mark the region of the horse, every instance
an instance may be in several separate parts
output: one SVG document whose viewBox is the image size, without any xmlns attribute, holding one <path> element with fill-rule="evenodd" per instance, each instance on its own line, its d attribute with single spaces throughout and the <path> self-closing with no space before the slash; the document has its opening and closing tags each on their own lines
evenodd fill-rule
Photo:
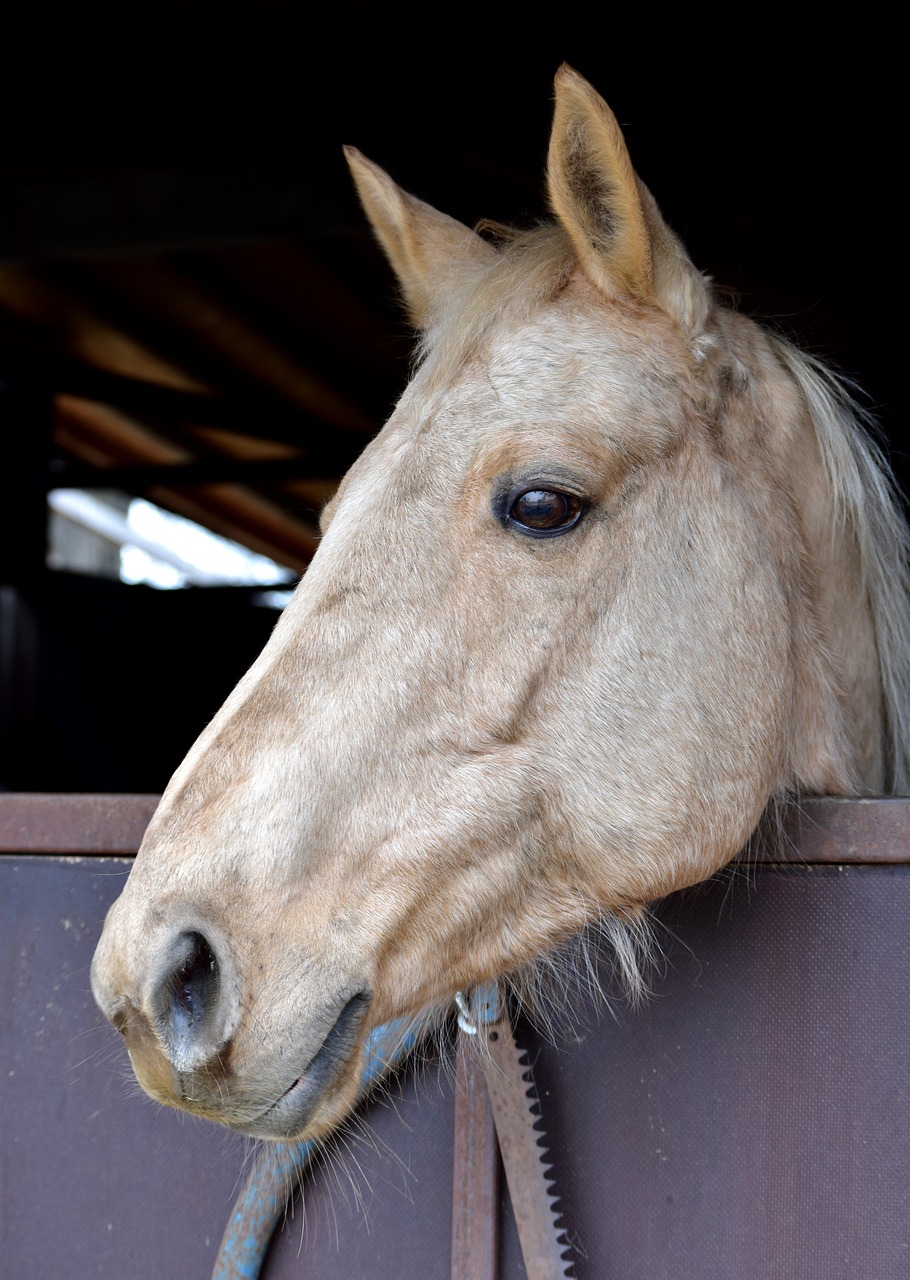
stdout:
<svg viewBox="0 0 910 1280">
<path fill-rule="evenodd" d="M 177 768 L 152 819 L 122 894 L 110 909 L 91 967 L 96 1003 L 125 1039 L 137 1080 L 153 1098 L 261 1139 L 321 1140 L 351 1117 L 371 1036 L 388 1023 L 428 1030 L 448 1015 L 453 993 L 526 975 L 587 929 L 605 930 L 634 988 L 651 905 L 674 891 L 710 878 L 738 856 L 783 807 L 809 795 L 863 796 L 907 791 L 910 686 L 907 527 L 875 432 L 842 378 L 721 298 L 692 261 L 635 172 L 616 117 L 584 77 L 566 65 L 557 71 L 546 180 L 552 218 L 529 230 L 464 225 L 416 198 L 353 147 L 345 153 L 360 199 L 420 337 L 411 378 L 390 419 L 349 471 L 322 515 L 320 546 L 266 646 Z"/>
</svg>

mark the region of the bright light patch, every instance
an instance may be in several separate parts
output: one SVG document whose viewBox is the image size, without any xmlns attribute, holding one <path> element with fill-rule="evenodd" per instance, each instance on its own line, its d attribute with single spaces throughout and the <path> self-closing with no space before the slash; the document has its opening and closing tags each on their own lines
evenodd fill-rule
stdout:
<svg viewBox="0 0 910 1280">
<path fill-rule="evenodd" d="M 217 535 L 190 520 L 165 511 L 143 499 L 134 499 L 126 516 L 128 527 L 144 545 L 124 544 L 121 549 L 121 580 L 130 583 L 145 583 L 163 588 L 174 588 L 205 580 L 231 585 L 250 585 L 273 586 L 291 581 L 293 574 L 267 557 Z M 147 549 L 151 543 L 170 553 L 169 562 L 165 562 Z M 184 562 L 185 569 L 176 564 L 178 560 Z"/>
<path fill-rule="evenodd" d="M 282 608 L 297 575 L 289 569 L 187 519 L 168 512 L 143 499 L 129 499 L 127 495 L 60 489 L 50 492 L 47 501 L 57 523 L 52 522 L 49 564 L 54 568 L 78 572 L 104 572 L 104 558 L 97 549 L 106 546 L 119 549 L 119 577 L 123 582 L 172 589 L 194 585 L 205 586 L 227 585 L 285 589 L 262 592 L 262 602 L 273 608 Z"/>
</svg>

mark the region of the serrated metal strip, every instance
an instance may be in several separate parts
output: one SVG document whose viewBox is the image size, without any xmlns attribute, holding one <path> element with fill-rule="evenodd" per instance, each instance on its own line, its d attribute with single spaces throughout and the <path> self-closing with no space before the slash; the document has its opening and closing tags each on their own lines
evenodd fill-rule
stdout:
<svg viewBox="0 0 910 1280">
<path fill-rule="evenodd" d="M 503 1014 L 497 1022 L 478 1026 L 478 1034 L 485 1039 L 487 1052 L 481 1047 L 480 1054 L 528 1280 L 570 1280 L 571 1259 L 564 1258 L 570 1247 L 562 1240 L 566 1229 L 558 1223 L 561 1215 L 556 1208 L 557 1197 L 551 1189 L 550 1165 L 539 1128 L 540 1116 L 533 1111 L 536 1102 L 529 1066 L 515 1041 L 507 1016 Z"/>
</svg>

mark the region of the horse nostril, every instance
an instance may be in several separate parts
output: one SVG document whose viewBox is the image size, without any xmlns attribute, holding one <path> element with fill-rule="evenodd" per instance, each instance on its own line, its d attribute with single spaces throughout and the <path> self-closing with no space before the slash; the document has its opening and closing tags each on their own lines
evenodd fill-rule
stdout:
<svg viewBox="0 0 910 1280">
<path fill-rule="evenodd" d="M 221 971 L 216 955 L 206 938 L 198 931 L 182 933 L 177 940 L 169 976 L 162 986 L 159 1012 L 167 1032 L 167 1036 L 177 1056 L 183 1057 L 188 1053 L 192 1054 L 203 1030 L 210 1024 L 219 1004 L 221 981 Z"/>
</svg>

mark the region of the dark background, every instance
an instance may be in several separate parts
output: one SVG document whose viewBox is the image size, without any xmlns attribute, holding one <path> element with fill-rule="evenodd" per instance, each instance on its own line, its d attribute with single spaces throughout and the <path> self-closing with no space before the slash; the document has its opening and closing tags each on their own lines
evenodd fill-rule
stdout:
<svg viewBox="0 0 910 1280">
<path fill-rule="evenodd" d="M 895 471 L 905 488 L 910 472 L 905 432 L 902 93 L 898 29 L 878 13 L 776 5 L 705 8 L 564 3 L 547 12 L 527 8 L 211 3 L 34 5 L 3 16 L 0 88 L 0 263 L 12 264 L 172 351 L 225 398 L 264 393 L 254 377 L 193 360 L 175 303 L 167 326 L 142 310 L 142 291 L 119 295 L 116 271 L 161 262 L 227 297 L 229 254 L 292 249 L 323 272 L 321 285 L 276 302 L 263 282 L 230 293 L 233 310 L 346 395 L 363 417 L 356 431 L 324 417 L 319 481 L 332 483 L 387 415 L 406 378 L 410 336 L 395 303 L 393 282 L 357 205 L 340 147 L 351 142 L 388 169 L 403 186 L 471 225 L 483 216 L 521 224 L 545 214 L 543 178 L 555 70 L 567 60 L 604 94 L 624 128 L 634 163 L 700 267 L 737 293 L 741 309 L 766 319 L 859 382 L 880 423 Z M 223 599 L 70 581 L 45 573 L 38 524 L 26 531 L 15 484 L 6 491 L 1 581 L 8 584 L 0 683 L 6 701 L 0 732 L 0 784 L 13 789 L 157 790 L 266 637 L 274 619 L 238 590 Z M 15 387 L 27 366 L 31 388 L 57 355 L 49 323 L 38 338 L 0 315 L 0 375 Z M 0 420 L 5 457 L 19 468 L 39 432 L 34 415 L 12 413 Z M 70 465 L 65 449 L 52 445 L 50 463 Z M 315 439 L 313 421 L 301 417 L 300 438 Z M 370 320 L 369 336 L 355 326 L 353 309 Z"/>
</svg>

